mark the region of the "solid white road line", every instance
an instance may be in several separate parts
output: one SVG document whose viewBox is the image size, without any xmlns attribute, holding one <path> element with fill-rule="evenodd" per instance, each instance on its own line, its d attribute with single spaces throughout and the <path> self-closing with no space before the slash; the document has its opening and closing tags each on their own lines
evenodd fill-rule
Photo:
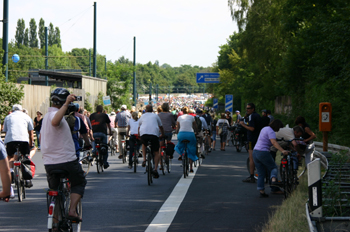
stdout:
<svg viewBox="0 0 350 232">
<path fill-rule="evenodd" d="M 183 200 L 196 173 L 197 168 L 193 168 L 194 172 L 189 174 L 189 176 L 183 179 L 183 174 L 172 192 L 168 198 L 164 203 L 151 223 L 145 231 L 146 232 L 166 232 L 173 220 L 177 212 L 179 207 Z"/>
</svg>

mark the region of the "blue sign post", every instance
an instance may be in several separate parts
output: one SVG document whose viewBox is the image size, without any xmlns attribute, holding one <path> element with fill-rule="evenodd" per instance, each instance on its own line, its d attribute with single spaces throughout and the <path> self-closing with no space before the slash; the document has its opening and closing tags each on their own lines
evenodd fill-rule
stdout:
<svg viewBox="0 0 350 232">
<path fill-rule="evenodd" d="M 219 79 L 220 77 L 219 73 L 197 73 L 196 76 L 196 82 L 199 83 L 220 83 L 220 79 Z"/>
<path fill-rule="evenodd" d="M 214 98 L 213 101 L 213 107 L 214 109 L 218 109 L 218 98 Z"/>
<path fill-rule="evenodd" d="M 225 111 L 228 111 L 232 113 L 233 111 L 233 95 L 225 95 Z"/>
</svg>

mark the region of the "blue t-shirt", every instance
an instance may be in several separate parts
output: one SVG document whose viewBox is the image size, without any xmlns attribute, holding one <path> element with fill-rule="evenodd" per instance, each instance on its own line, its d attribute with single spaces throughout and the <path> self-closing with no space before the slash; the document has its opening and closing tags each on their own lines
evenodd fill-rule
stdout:
<svg viewBox="0 0 350 232">
<path fill-rule="evenodd" d="M 2 160 L 6 158 L 7 156 L 7 154 L 5 146 L 2 140 L 0 140 L 0 160 Z"/>
<path fill-rule="evenodd" d="M 254 150 L 263 151 L 270 151 L 270 147 L 272 146 L 270 139 L 276 139 L 276 134 L 270 126 L 265 126 L 261 131 L 257 142 L 254 148 Z"/>
</svg>

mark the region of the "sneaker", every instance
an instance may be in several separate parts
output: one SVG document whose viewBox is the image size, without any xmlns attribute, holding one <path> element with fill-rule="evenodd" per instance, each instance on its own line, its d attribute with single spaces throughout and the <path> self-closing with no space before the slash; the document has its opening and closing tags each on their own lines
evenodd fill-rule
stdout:
<svg viewBox="0 0 350 232">
<path fill-rule="evenodd" d="M 13 187 L 11 186 L 10 194 L 10 198 L 13 199 L 15 197 Z"/>
<path fill-rule="evenodd" d="M 244 182 L 251 183 L 255 183 L 255 181 L 256 183 L 255 178 L 251 178 L 249 175 L 249 177 L 241 181 Z"/>
<path fill-rule="evenodd" d="M 212 148 L 210 148 L 209 147 L 208 152 L 211 152 L 212 150 Z"/>
<path fill-rule="evenodd" d="M 107 164 L 104 164 L 104 169 L 107 169 L 109 166 L 108 162 Z"/>
<path fill-rule="evenodd" d="M 121 158 L 124 156 L 120 155 L 118 157 L 119 159 L 123 159 Z"/>
<path fill-rule="evenodd" d="M 155 170 L 152 171 L 153 177 L 154 178 L 156 179 L 159 178 L 159 175 L 157 171 Z"/>
<path fill-rule="evenodd" d="M 182 160 L 182 156 L 179 156 L 178 160 L 181 161 Z"/>
<path fill-rule="evenodd" d="M 128 168 L 131 169 L 132 169 L 132 165 L 128 165 Z"/>
<path fill-rule="evenodd" d="M 193 173 L 194 172 L 193 169 L 190 169 L 190 173 Z"/>
<path fill-rule="evenodd" d="M 202 153 L 201 155 L 201 158 L 204 159 L 205 159 L 205 157 Z"/>
<path fill-rule="evenodd" d="M 142 154 L 139 154 L 138 157 L 142 157 Z"/>
<path fill-rule="evenodd" d="M 30 180 L 25 180 L 25 186 L 26 188 L 30 188 L 33 187 L 32 181 Z"/>
<path fill-rule="evenodd" d="M 146 161 L 143 161 L 142 163 L 142 167 L 145 167 L 146 165 Z"/>
</svg>

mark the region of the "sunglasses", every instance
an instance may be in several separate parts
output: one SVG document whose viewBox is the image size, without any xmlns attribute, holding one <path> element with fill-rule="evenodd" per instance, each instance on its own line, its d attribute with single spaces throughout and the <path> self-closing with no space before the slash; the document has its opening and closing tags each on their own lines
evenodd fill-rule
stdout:
<svg viewBox="0 0 350 232">
<path fill-rule="evenodd" d="M 248 110 L 253 109 L 251 108 L 245 108 Z"/>
</svg>

